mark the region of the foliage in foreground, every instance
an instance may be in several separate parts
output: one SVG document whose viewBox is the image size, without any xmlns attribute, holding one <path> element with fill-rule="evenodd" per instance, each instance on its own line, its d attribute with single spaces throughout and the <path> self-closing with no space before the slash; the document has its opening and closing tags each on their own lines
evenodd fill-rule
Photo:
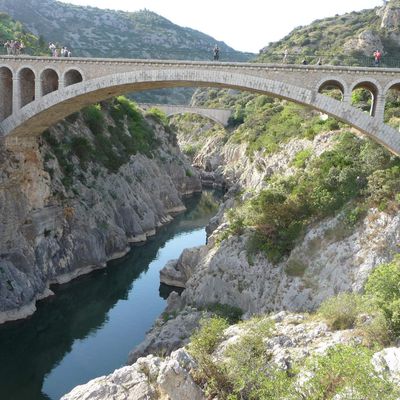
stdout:
<svg viewBox="0 0 400 400">
<path fill-rule="evenodd" d="M 370 275 L 366 284 L 365 289 L 366 294 L 372 296 L 376 299 L 377 304 L 383 311 L 390 325 L 391 329 L 396 336 L 400 336 L 400 257 L 398 254 L 391 263 L 381 265 L 374 270 Z"/>
<path fill-rule="evenodd" d="M 332 347 L 323 355 L 310 356 L 303 365 L 291 366 L 286 371 L 271 363 L 272 355 L 264 342 L 270 337 L 274 329 L 273 323 L 267 318 L 255 319 L 239 325 L 244 329 L 239 339 L 225 348 L 223 355 L 216 358 L 214 352 L 224 338 L 224 331 L 228 323 L 219 317 L 201 321 L 201 327 L 193 336 L 188 349 L 197 362 L 199 367 L 194 371 L 194 378 L 203 388 L 210 398 L 217 397 L 221 400 L 261 400 L 274 399 L 297 400 L 309 399 L 313 400 L 332 399 L 339 394 L 341 399 L 352 400 L 395 399 L 400 395 L 399 388 L 389 381 L 384 373 L 377 374 L 370 362 L 374 351 L 362 346 L 339 345 Z"/>
</svg>

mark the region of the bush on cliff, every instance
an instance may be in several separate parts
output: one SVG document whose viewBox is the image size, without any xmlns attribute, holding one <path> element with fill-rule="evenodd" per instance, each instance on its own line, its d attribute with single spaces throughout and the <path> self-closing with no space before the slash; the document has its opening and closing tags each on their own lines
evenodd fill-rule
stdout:
<svg viewBox="0 0 400 400">
<path fill-rule="evenodd" d="M 365 292 L 376 299 L 378 305 L 383 310 L 392 330 L 396 336 L 400 336 L 400 257 L 398 254 L 391 263 L 384 264 L 379 266 L 370 274 L 365 287 Z"/>
</svg>

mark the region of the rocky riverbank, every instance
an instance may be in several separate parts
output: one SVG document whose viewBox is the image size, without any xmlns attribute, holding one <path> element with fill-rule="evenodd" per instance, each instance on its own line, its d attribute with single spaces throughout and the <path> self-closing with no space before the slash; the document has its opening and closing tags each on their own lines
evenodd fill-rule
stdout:
<svg viewBox="0 0 400 400">
<path fill-rule="evenodd" d="M 153 132 L 154 147 L 148 155 L 135 150 L 128 158 L 122 143 L 132 137 L 126 116 L 123 124 L 111 117 L 113 106 L 104 104 L 104 126 L 122 129 L 120 142 L 113 142 L 112 134 L 100 127 L 98 132 L 90 128 L 90 120 L 82 114 L 60 123 L 40 138 L 0 148 L 1 169 L 0 184 L 0 305 L 0 323 L 25 317 L 35 311 L 35 301 L 52 294 L 49 286 L 54 283 L 64 283 L 81 275 L 106 266 L 107 261 L 125 255 L 130 249 L 130 244 L 146 240 L 147 236 L 155 234 L 157 228 L 171 220 L 175 214 L 184 210 L 182 197 L 201 190 L 201 184 L 196 172 L 180 153 L 174 137 L 157 118 L 150 116 L 145 118 L 135 112 L 134 116 L 141 125 L 134 128 Z M 115 169 L 110 161 L 123 160 L 122 155 L 128 160 Z M 87 149 L 80 152 L 77 143 L 85 145 Z M 105 148 L 107 141 L 111 144 Z"/>
</svg>

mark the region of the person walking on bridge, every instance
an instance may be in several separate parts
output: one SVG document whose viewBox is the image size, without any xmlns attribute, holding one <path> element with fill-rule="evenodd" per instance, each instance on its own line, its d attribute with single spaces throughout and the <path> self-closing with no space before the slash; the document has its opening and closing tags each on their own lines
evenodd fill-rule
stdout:
<svg viewBox="0 0 400 400">
<path fill-rule="evenodd" d="M 213 50 L 213 59 L 214 61 L 218 61 L 219 59 L 219 53 L 220 51 L 218 45 L 216 44 Z"/>
</svg>

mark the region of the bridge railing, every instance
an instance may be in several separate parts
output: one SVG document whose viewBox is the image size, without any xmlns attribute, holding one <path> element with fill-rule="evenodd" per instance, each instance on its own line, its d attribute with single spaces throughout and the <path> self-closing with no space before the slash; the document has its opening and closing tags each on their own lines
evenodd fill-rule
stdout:
<svg viewBox="0 0 400 400">
<path fill-rule="evenodd" d="M 257 62 L 261 62 L 277 64 L 299 65 L 303 64 L 308 65 L 323 65 L 346 66 L 376 67 L 373 56 L 367 56 L 360 54 L 346 55 L 348 54 L 330 54 L 326 53 L 306 54 L 287 54 L 286 56 L 282 53 L 262 53 L 257 57 Z M 204 61 L 212 61 L 212 52 L 202 49 L 198 50 L 176 49 L 161 49 L 155 53 L 153 49 L 146 49 L 130 50 L 125 54 L 121 54 L 120 50 L 114 52 L 111 49 L 107 57 L 104 56 L 104 50 L 98 50 L 94 48 L 78 48 L 69 48 L 73 56 L 78 57 L 121 58 L 144 59 L 148 59 Z M 255 61 L 255 54 L 245 53 L 243 57 L 239 57 L 237 52 L 227 51 L 221 51 L 219 61 L 224 62 L 250 62 Z M 388 55 L 384 55 L 379 64 L 380 67 L 394 68 L 400 68 L 400 57 Z M 50 51 L 44 54 L 36 49 L 26 47 L 20 55 L 26 55 L 35 56 L 39 55 L 50 56 Z M 0 44 L 0 55 L 7 55 L 6 48 Z"/>
</svg>

